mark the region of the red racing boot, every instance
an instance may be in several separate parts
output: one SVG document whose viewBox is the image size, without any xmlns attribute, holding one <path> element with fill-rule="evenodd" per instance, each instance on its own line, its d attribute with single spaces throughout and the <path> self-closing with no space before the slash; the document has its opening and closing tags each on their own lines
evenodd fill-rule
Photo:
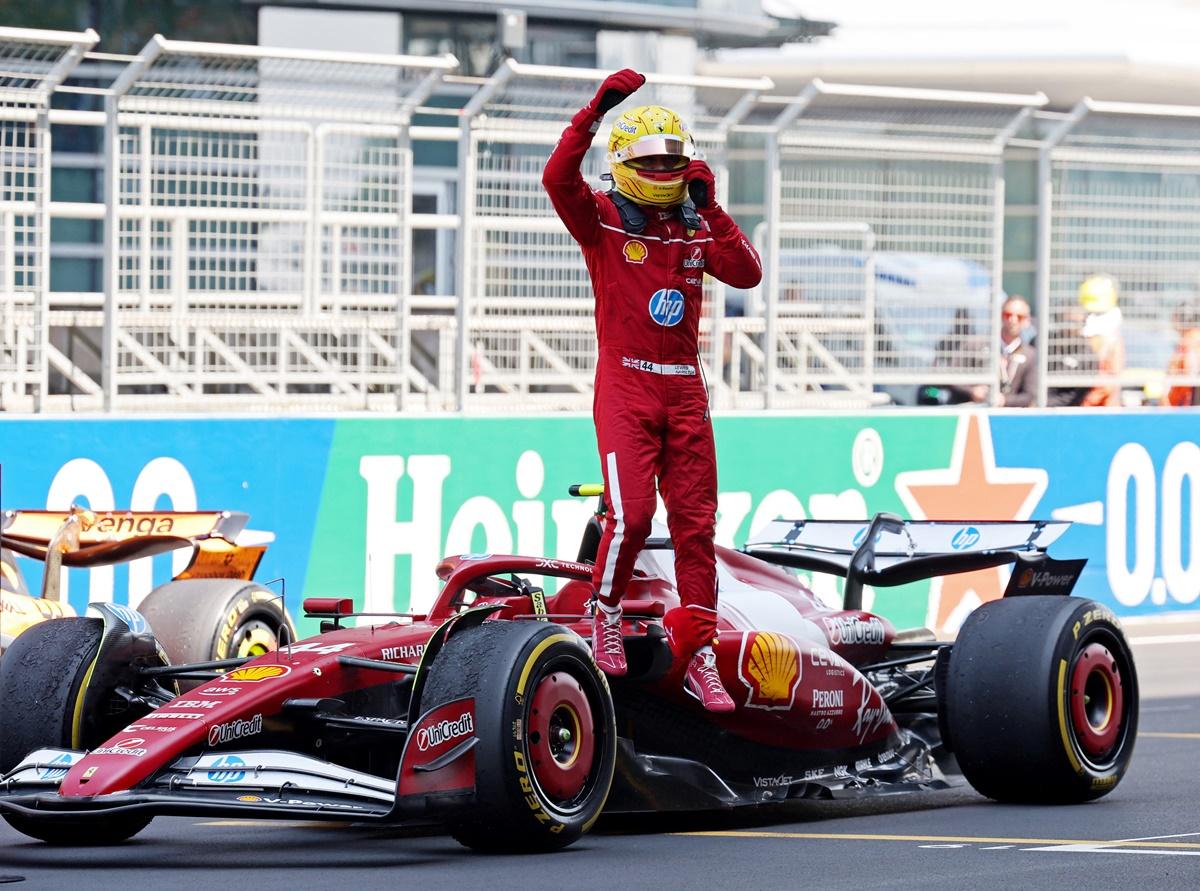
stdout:
<svg viewBox="0 0 1200 891">
<path fill-rule="evenodd" d="M 717 713 L 727 713 L 735 710 L 736 705 L 723 686 L 716 664 L 715 655 L 709 647 L 692 655 L 685 675 L 684 682 L 685 691 L 695 697 L 707 711 Z"/>
<path fill-rule="evenodd" d="M 621 614 L 618 609 L 613 615 L 608 613 L 603 609 L 597 609 L 593 619 L 592 640 L 593 657 L 597 665 L 605 674 L 615 677 L 625 676 L 628 670 L 621 630 Z"/>
</svg>

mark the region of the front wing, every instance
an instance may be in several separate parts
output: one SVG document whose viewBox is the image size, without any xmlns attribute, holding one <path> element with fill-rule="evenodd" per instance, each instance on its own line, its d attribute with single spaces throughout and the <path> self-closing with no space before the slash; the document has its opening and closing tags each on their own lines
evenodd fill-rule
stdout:
<svg viewBox="0 0 1200 891">
<path fill-rule="evenodd" d="M 85 756 L 84 752 L 59 749 L 42 749 L 30 754 L 6 778 L 0 790 L 0 812 L 29 817 L 64 816 L 99 819 L 118 813 L 140 813 L 153 816 L 216 815 L 263 818 L 324 820 L 333 817 L 358 821 L 403 819 L 405 815 L 396 813 L 395 782 L 292 752 L 266 750 L 203 755 L 179 759 L 146 783 L 130 790 L 92 797 L 62 797 L 57 787 L 70 768 Z"/>
<path fill-rule="evenodd" d="M 474 699 L 460 699 L 426 711 L 407 737 L 396 778 L 382 777 L 288 750 L 258 750 L 221 752 L 179 757 L 135 787 L 102 795 L 59 795 L 59 786 L 70 771 L 81 769 L 80 786 L 102 767 L 82 764 L 87 752 L 47 747 L 33 752 L 0 780 L 0 812 L 36 818 L 57 815 L 84 818 L 134 812 L 150 815 L 220 815 L 283 819 L 330 819 L 395 822 L 416 817 L 445 817 L 475 802 L 474 754 Z"/>
</svg>

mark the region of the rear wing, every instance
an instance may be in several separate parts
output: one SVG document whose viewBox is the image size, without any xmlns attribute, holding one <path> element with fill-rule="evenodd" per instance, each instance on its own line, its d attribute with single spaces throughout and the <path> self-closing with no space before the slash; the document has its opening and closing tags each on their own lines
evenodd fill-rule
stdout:
<svg viewBox="0 0 1200 891">
<path fill-rule="evenodd" d="M 75 505 L 68 511 L 11 510 L 0 513 L 0 548 L 47 563 L 42 597 L 57 600 L 57 567 L 89 568 L 127 562 L 183 548 L 193 548 L 192 561 L 176 578 L 219 578 L 252 579 L 273 535 L 244 529 L 250 517 L 246 513 L 227 511 L 124 511 L 96 512 Z"/>
<path fill-rule="evenodd" d="M 27 557 L 44 560 L 52 546 L 64 551 L 63 565 L 85 567 L 116 563 L 147 556 L 213 539 L 233 543 L 250 519 L 246 513 L 221 511 L 198 512 L 134 511 L 95 512 L 75 507 L 68 511 L 11 510 L 0 513 L 0 536 L 3 546 Z M 62 541 L 62 533 L 72 519 L 78 520 L 69 534 L 69 542 Z"/>
<path fill-rule="evenodd" d="M 743 550 L 749 555 L 776 564 L 846 577 L 845 609 L 861 609 L 862 585 L 889 587 L 933 577 L 1018 563 L 1022 572 L 1014 572 L 1004 596 L 1028 593 L 1069 593 L 1087 560 L 1053 560 L 1045 550 L 1071 526 L 1067 521 L 910 521 L 882 512 L 869 521 L 807 520 L 776 520 L 751 537 Z"/>
</svg>

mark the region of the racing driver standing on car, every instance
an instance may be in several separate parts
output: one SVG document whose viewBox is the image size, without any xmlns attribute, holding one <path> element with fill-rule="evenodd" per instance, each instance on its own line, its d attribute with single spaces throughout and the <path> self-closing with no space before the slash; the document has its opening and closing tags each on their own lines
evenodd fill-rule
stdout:
<svg viewBox="0 0 1200 891">
<path fill-rule="evenodd" d="M 693 137 L 677 113 L 658 105 L 643 106 L 623 113 L 612 126 L 607 155 L 615 188 L 609 192 L 592 191 L 579 169 L 605 114 L 645 84 L 644 76 L 627 68 L 607 77 L 591 102 L 573 117 L 546 165 L 542 181 L 557 212 L 582 249 L 594 291 L 598 351 L 593 412 L 609 510 L 596 559 L 593 582 L 598 604 L 593 625 L 592 649 L 600 669 L 616 677 L 628 672 L 621 634 L 621 601 L 656 510 L 656 479 L 666 505 L 681 606 L 665 615 L 664 623 L 675 659 L 684 664 L 684 686 L 708 711 L 732 711 L 735 705 L 720 681 L 712 646 L 716 637 L 716 568 L 713 541 L 717 500 L 716 461 L 707 390 L 697 352 L 704 274 L 736 287 L 751 288 L 761 280 L 760 259 L 734 221 L 717 205 L 713 172 L 696 155 Z"/>
</svg>

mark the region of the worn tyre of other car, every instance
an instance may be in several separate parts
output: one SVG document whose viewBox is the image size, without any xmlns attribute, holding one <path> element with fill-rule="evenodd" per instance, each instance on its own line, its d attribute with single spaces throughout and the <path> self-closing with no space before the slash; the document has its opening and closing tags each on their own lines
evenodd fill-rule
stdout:
<svg viewBox="0 0 1200 891">
<path fill-rule="evenodd" d="M 152 591 L 137 608 L 147 620 L 172 663 L 179 664 L 258 656 L 296 639 L 295 628 L 278 594 L 256 583 L 232 579 L 186 579 L 169 582 Z"/>
<path fill-rule="evenodd" d="M 978 792 L 1001 802 L 1077 803 L 1098 798 L 1115 789 L 1128 767 L 1135 744 L 1138 716 L 1138 685 L 1131 651 L 1110 609 L 1087 599 L 1058 596 L 1022 596 L 986 603 L 968 617 L 955 642 L 949 666 L 945 703 L 955 754 L 966 778 Z"/>
<path fill-rule="evenodd" d="M 463 697 L 474 697 L 476 705 L 476 807 L 449 822 L 450 833 L 466 847 L 487 852 L 543 852 L 567 847 L 590 828 L 601 812 L 611 787 L 616 757 L 615 714 L 607 682 L 593 661 L 590 649 L 578 635 L 557 625 L 540 622 L 493 621 L 452 635 L 434 662 L 420 702 L 422 712 Z"/>
<path fill-rule="evenodd" d="M 100 744 L 121 726 L 108 726 L 102 721 L 81 721 L 77 731 L 74 720 L 76 705 L 85 692 L 85 681 L 98 653 L 103 625 L 99 619 L 73 617 L 48 620 L 32 627 L 18 637 L 0 665 L 0 703 L 4 704 L 0 721 L 0 774 L 5 774 L 38 748 L 90 749 Z M 79 845 L 116 843 L 132 837 L 151 821 L 147 816 L 109 815 L 100 820 L 42 819 L 6 814 L 4 818 L 16 831 L 49 843 Z"/>
</svg>

